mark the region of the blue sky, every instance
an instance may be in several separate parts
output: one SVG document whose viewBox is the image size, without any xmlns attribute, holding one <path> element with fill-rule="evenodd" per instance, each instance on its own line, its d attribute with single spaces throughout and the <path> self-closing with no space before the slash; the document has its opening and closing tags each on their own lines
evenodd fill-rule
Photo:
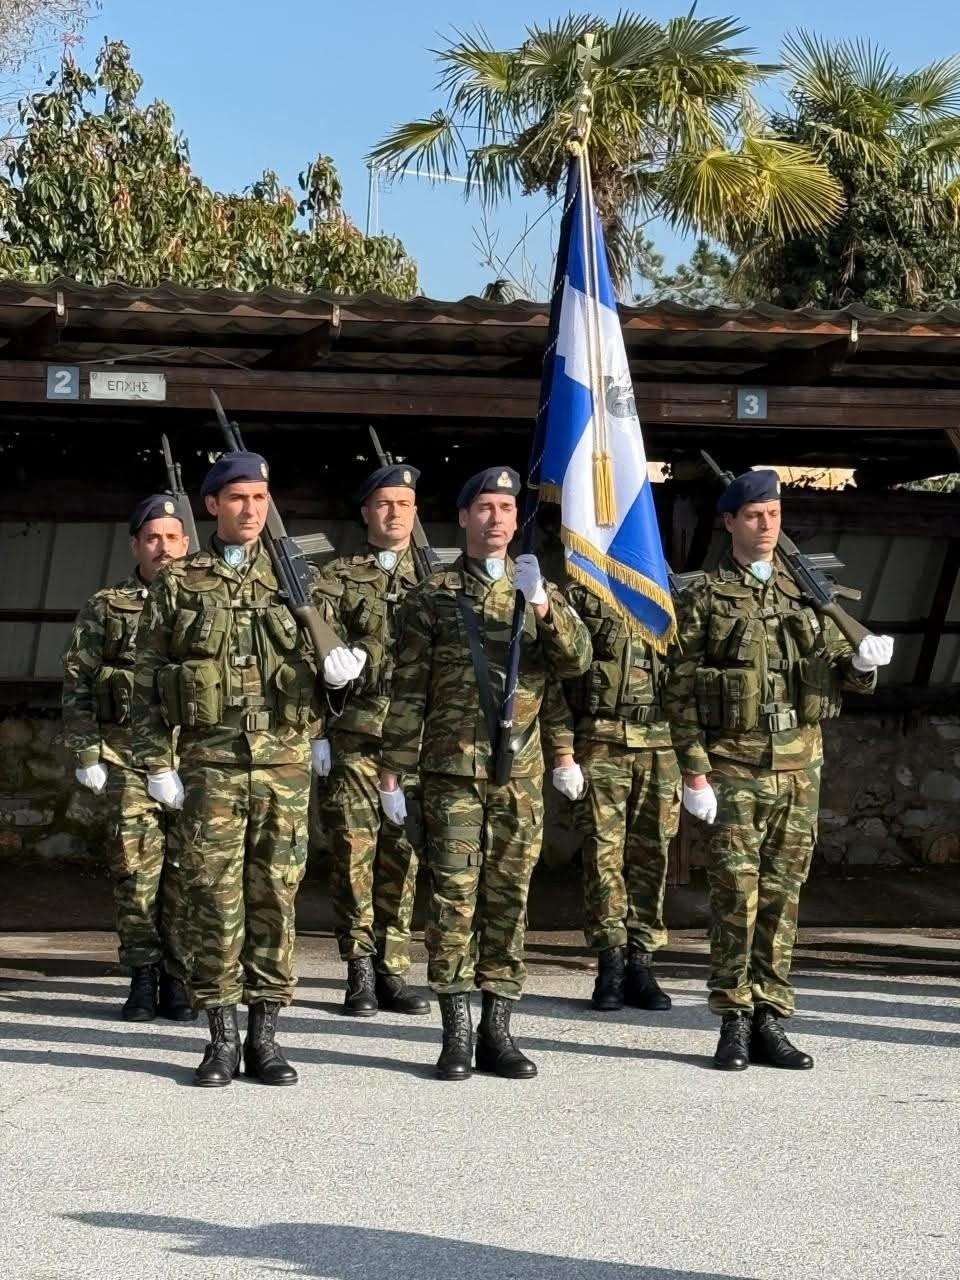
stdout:
<svg viewBox="0 0 960 1280">
<path fill-rule="evenodd" d="M 454 26 L 467 29 L 480 20 L 495 44 L 518 44 L 527 24 L 556 18 L 571 6 L 540 0 L 490 0 L 481 6 L 456 0 L 415 0 L 410 6 L 378 0 L 280 0 L 272 5 L 256 0 L 164 0 L 160 3 L 103 0 L 100 14 L 88 30 L 83 58 L 91 58 L 104 35 L 125 40 L 145 81 L 144 94 L 169 101 L 190 144 L 195 168 L 209 184 L 222 189 L 241 189 L 269 166 L 289 185 L 318 151 L 333 156 L 343 180 L 346 210 L 362 228 L 366 215 L 368 177 L 363 155 L 392 125 L 426 114 L 441 103 L 433 88 L 437 72 L 430 52 Z M 703 2 L 700 15 L 735 13 L 750 29 L 742 41 L 757 49 L 762 60 L 774 60 L 782 35 L 801 25 L 827 36 L 867 36 L 889 48 L 902 66 L 918 64 L 960 50 L 960 9 L 955 0 L 915 0 L 911 3 L 807 0 L 802 4 L 749 0 L 729 4 Z M 433 297 L 454 298 L 479 291 L 492 272 L 480 263 L 474 241 L 480 218 L 478 205 L 464 201 L 461 187 L 406 179 L 380 195 L 380 227 L 399 235 L 419 263 L 422 290 Z M 488 219 L 503 257 L 545 207 L 541 201 L 517 199 Z M 532 260 L 542 277 L 548 274 L 551 230 L 548 218 L 529 239 Z M 673 16 L 687 5 L 657 1 L 636 7 L 657 20 Z M 670 261 L 683 255 L 683 246 L 661 228 L 654 237 Z M 596 3 L 592 11 L 613 18 L 621 4 Z"/>
</svg>

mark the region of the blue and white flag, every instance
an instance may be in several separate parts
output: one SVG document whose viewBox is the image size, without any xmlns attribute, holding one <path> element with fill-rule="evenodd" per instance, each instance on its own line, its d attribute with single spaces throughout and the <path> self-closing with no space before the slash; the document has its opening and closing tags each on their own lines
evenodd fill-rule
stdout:
<svg viewBox="0 0 960 1280">
<path fill-rule="evenodd" d="M 556 272 L 557 288 L 551 313 L 551 331 L 544 373 L 539 418 L 540 463 L 530 481 L 539 484 L 540 498 L 561 505 L 561 530 L 569 574 L 628 619 L 641 636 L 663 652 L 675 635 L 676 624 L 627 358 L 600 227 L 589 187 L 582 179 L 586 161 L 573 158 Z"/>
</svg>

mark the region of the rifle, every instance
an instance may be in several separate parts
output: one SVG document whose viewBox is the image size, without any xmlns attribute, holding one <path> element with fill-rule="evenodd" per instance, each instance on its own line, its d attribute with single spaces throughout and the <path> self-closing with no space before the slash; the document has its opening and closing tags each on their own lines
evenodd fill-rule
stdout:
<svg viewBox="0 0 960 1280">
<path fill-rule="evenodd" d="M 805 598 L 817 612 L 832 619 L 856 651 L 862 641 L 871 632 L 837 603 L 838 597 L 858 601 L 861 597 L 861 591 L 838 584 L 825 570 L 843 569 L 843 564 L 833 553 L 803 554 L 789 537 L 781 531 L 778 538 L 777 548 L 784 566 Z M 701 456 L 716 476 L 727 486 L 735 479 L 731 472 L 722 470 L 708 452 L 701 450 Z"/>
<path fill-rule="evenodd" d="M 271 496 L 266 523 L 262 533 L 262 538 L 287 606 L 309 637 L 318 658 L 322 661 L 335 649 L 342 647 L 343 643 L 332 629 L 322 618 L 311 598 L 311 575 L 304 558 L 304 552 L 294 539 L 288 536 L 285 527 Z M 229 452 L 245 450 L 237 424 L 228 421 L 218 396 L 212 389 L 210 395 Z"/>
<path fill-rule="evenodd" d="M 163 434 L 161 438 L 162 448 L 168 481 L 168 489 L 175 502 L 182 525 L 187 536 L 190 553 L 199 550 L 199 541 L 196 525 L 190 500 L 183 486 L 180 464 L 174 462 L 167 435 Z"/>
<path fill-rule="evenodd" d="M 411 537 L 413 562 L 417 579 L 422 581 L 444 566 L 441 557 L 431 548 L 418 514 L 415 518 Z M 391 466 L 394 462 L 393 456 L 384 451 L 375 428 L 370 424 L 368 431 L 377 456 L 382 466 Z"/>
</svg>

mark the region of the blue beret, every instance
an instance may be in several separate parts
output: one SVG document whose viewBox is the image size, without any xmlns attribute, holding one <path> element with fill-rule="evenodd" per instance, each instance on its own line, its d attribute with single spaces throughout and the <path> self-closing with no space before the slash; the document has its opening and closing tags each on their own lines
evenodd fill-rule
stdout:
<svg viewBox="0 0 960 1280">
<path fill-rule="evenodd" d="M 146 522 L 156 519 L 174 518 L 183 523 L 175 499 L 168 493 L 153 494 L 145 498 L 134 508 L 129 521 L 129 532 L 131 536 L 135 536 Z"/>
<path fill-rule="evenodd" d="M 780 500 L 780 480 L 777 471 L 766 469 L 760 469 L 746 472 L 735 478 L 728 486 L 718 500 L 717 512 L 735 514 L 744 504 Z"/>
<path fill-rule="evenodd" d="M 377 489 L 389 487 L 407 487 L 415 491 L 417 482 L 421 473 L 418 469 L 407 464 L 391 464 L 379 468 L 367 477 L 356 492 L 355 499 L 358 503 L 362 503 Z"/>
<path fill-rule="evenodd" d="M 457 498 L 457 510 L 467 508 L 480 494 L 491 493 L 517 498 L 521 489 L 521 481 L 518 473 L 510 467 L 493 467 L 480 472 L 465 482 Z"/>
<path fill-rule="evenodd" d="M 202 484 L 200 492 L 202 497 L 217 493 L 228 484 L 240 482 L 266 482 L 269 478 L 269 470 L 265 459 L 259 454 L 246 451 L 236 451 L 222 454 L 209 470 Z"/>
</svg>

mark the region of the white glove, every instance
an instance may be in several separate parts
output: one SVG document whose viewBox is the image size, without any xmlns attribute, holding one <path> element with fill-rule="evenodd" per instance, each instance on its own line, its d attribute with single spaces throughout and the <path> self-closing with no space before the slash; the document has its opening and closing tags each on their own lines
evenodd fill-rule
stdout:
<svg viewBox="0 0 960 1280">
<path fill-rule="evenodd" d="M 330 741 L 324 738 L 311 740 L 311 751 L 313 772 L 320 778 L 326 778 L 330 773 L 332 765 L 332 755 Z"/>
<path fill-rule="evenodd" d="M 339 689 L 358 677 L 364 667 L 367 657 L 366 651 L 358 647 L 350 648 L 342 646 L 331 651 L 325 659 L 323 665 L 324 681 L 328 689 Z"/>
<path fill-rule="evenodd" d="M 580 764 L 575 764 L 555 767 L 552 772 L 552 778 L 553 786 L 562 794 L 571 801 L 579 800 L 583 795 L 586 789 L 586 783 Z"/>
<path fill-rule="evenodd" d="M 78 767 L 75 771 L 75 776 L 78 783 L 98 796 L 104 791 L 108 775 L 108 769 L 103 763 L 98 762 L 90 766 Z"/>
<path fill-rule="evenodd" d="M 396 825 L 402 825 L 405 821 L 407 814 L 406 802 L 403 790 L 399 786 L 392 791 L 385 791 L 378 789 L 381 808 L 386 818 Z"/>
<path fill-rule="evenodd" d="M 149 795 L 163 805 L 174 810 L 182 810 L 184 799 L 184 790 L 178 774 L 175 770 L 167 770 L 160 772 L 147 774 L 147 790 Z"/>
<path fill-rule="evenodd" d="M 546 604 L 548 599 L 544 580 L 542 576 L 538 560 L 534 554 L 523 554 L 517 557 L 515 564 L 515 587 L 522 593 L 529 604 L 534 606 Z"/>
<path fill-rule="evenodd" d="M 708 824 L 713 824 L 717 814 L 717 801 L 714 789 L 708 784 L 700 789 L 692 789 L 684 782 L 682 796 L 682 803 L 684 808 L 695 817 Z"/>
<path fill-rule="evenodd" d="M 891 636 L 867 634 L 861 642 L 857 652 L 852 659 L 852 664 L 855 669 L 863 673 L 873 672 L 877 667 L 889 665 L 892 659 L 894 647 L 894 640 Z"/>
</svg>

